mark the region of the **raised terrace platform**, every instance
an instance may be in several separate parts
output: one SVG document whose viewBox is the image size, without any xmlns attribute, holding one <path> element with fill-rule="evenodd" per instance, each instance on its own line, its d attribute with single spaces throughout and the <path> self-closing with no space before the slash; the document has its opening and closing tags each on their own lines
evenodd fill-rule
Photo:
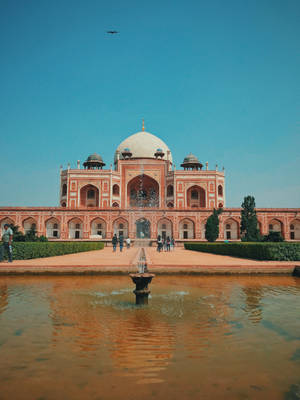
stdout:
<svg viewBox="0 0 300 400">
<path fill-rule="evenodd" d="M 258 261 L 204 253 L 177 248 L 174 251 L 158 253 L 155 248 L 145 248 L 147 264 L 150 272 L 157 274 L 287 274 L 292 275 L 296 267 L 300 268 L 300 262 L 282 261 L 283 262 L 267 261 Z M 28 260 L 18 260 L 11 263 L 0 263 L 0 274 L 102 274 L 127 274 L 137 271 L 137 266 L 138 256 L 140 249 L 135 247 L 128 250 L 125 247 L 121 253 L 118 248 L 115 254 L 109 246 L 101 250 L 54 257 Z"/>
</svg>

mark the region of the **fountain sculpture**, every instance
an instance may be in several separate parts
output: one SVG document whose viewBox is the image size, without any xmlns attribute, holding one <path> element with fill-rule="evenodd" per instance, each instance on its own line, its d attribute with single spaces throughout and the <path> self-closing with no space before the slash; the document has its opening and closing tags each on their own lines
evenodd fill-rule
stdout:
<svg viewBox="0 0 300 400">
<path fill-rule="evenodd" d="M 140 252 L 137 267 L 138 265 L 138 273 L 130 274 L 131 279 L 136 286 L 135 290 L 133 292 L 136 296 L 136 304 L 139 305 L 144 304 L 148 304 L 148 297 L 150 293 L 150 289 L 148 287 L 152 280 L 155 275 L 148 272 L 148 271 L 144 248 L 141 248 Z"/>
</svg>

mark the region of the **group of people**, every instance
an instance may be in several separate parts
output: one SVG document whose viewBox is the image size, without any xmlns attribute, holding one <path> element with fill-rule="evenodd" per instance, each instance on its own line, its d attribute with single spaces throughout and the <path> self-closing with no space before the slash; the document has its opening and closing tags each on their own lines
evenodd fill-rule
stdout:
<svg viewBox="0 0 300 400">
<path fill-rule="evenodd" d="M 7 253 L 8 261 L 8 262 L 12 262 L 12 245 L 13 235 L 13 231 L 9 225 L 10 224 L 5 224 L 4 227 L 2 234 L 2 245 L 0 248 L 0 262 L 2 262 L 4 258 L 4 254 Z"/>
<path fill-rule="evenodd" d="M 112 239 L 112 241 L 113 251 L 116 252 L 117 246 L 119 243 L 120 252 L 122 252 L 124 245 L 124 239 L 123 235 L 119 235 L 119 239 L 115 233 Z M 131 244 L 131 239 L 128 237 L 125 241 L 127 249 L 129 249 Z"/>
<path fill-rule="evenodd" d="M 175 241 L 173 237 L 170 238 L 168 235 L 165 239 L 165 237 L 161 237 L 161 235 L 158 235 L 157 240 L 157 250 L 158 252 L 165 251 L 169 251 L 174 250 L 175 246 Z"/>
</svg>

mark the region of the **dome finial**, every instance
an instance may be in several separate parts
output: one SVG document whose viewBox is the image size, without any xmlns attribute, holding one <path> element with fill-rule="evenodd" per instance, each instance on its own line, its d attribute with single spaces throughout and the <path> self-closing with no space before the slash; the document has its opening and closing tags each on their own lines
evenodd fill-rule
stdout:
<svg viewBox="0 0 300 400">
<path fill-rule="evenodd" d="M 142 123 L 142 131 L 145 131 L 144 120 L 143 118 Z"/>
</svg>

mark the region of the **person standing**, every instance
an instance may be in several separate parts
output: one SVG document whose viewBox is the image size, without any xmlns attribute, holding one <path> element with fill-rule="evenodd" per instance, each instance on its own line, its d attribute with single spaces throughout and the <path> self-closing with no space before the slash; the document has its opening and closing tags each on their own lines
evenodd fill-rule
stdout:
<svg viewBox="0 0 300 400">
<path fill-rule="evenodd" d="M 12 262 L 12 245 L 13 235 L 13 231 L 8 224 L 4 224 L 4 229 L 2 233 L 2 241 L 3 243 L 1 248 L 0 257 L 0 262 L 3 260 L 5 251 L 8 255 L 8 261 L 11 262 Z"/>
<path fill-rule="evenodd" d="M 129 237 L 126 239 L 126 243 L 127 249 L 130 249 L 131 239 Z"/>
<path fill-rule="evenodd" d="M 117 245 L 118 241 L 117 236 L 115 233 L 112 239 L 113 251 L 114 253 L 116 250 Z"/>
<path fill-rule="evenodd" d="M 119 236 L 119 240 L 120 252 L 122 252 L 124 244 L 124 238 L 122 234 Z"/>
<path fill-rule="evenodd" d="M 157 251 L 160 252 L 162 247 L 162 242 L 161 237 L 162 236 L 158 235 L 157 240 Z"/>
<path fill-rule="evenodd" d="M 171 249 L 174 250 L 175 250 L 175 241 L 173 237 L 171 237 Z"/>
<path fill-rule="evenodd" d="M 166 251 L 170 252 L 168 251 L 170 251 L 170 247 L 171 241 L 169 235 L 166 240 Z"/>
</svg>

